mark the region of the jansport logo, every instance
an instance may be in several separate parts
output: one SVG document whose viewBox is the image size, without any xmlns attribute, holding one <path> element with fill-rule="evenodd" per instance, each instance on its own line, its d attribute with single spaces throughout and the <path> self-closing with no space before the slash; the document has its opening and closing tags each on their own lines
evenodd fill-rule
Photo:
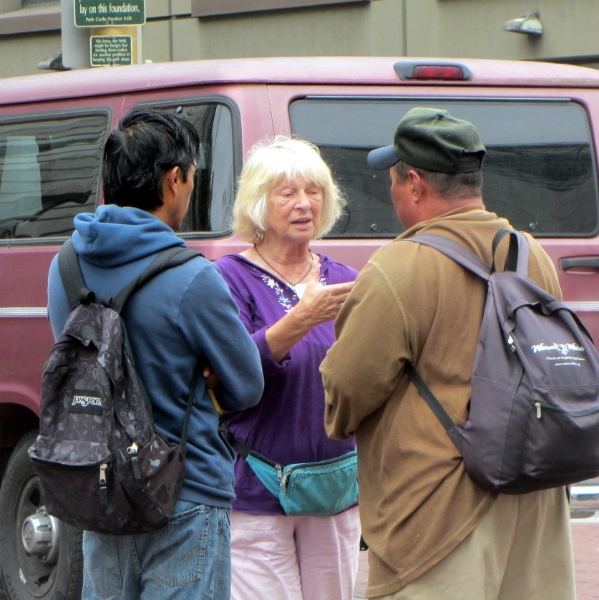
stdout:
<svg viewBox="0 0 599 600">
<path fill-rule="evenodd" d="M 69 408 L 69 412 L 98 415 L 102 415 L 102 406 L 101 397 L 95 392 L 81 390 L 75 392 Z"/>
</svg>

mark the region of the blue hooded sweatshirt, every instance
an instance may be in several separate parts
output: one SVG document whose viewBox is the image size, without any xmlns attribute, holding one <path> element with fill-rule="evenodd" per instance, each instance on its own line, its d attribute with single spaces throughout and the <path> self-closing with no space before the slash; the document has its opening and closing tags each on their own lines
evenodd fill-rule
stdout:
<svg viewBox="0 0 599 600">
<path fill-rule="evenodd" d="M 193 372 L 198 358 L 212 367 L 222 381 L 217 391 L 222 407 L 231 410 L 245 409 L 257 405 L 263 390 L 263 378 L 258 350 L 240 320 L 237 306 L 217 267 L 206 259 L 200 257 L 158 274 L 129 299 L 123 313 L 136 365 L 152 404 L 155 428 L 172 442 L 180 440 Z M 112 297 L 149 265 L 158 251 L 174 246 L 186 246 L 172 229 L 151 214 L 135 207 L 99 206 L 95 214 L 80 214 L 75 219 L 74 248 L 78 252 L 85 283 L 98 297 L 102 294 Z M 207 392 L 204 379 L 200 375 L 189 425 L 185 482 L 179 499 L 215 507 L 229 508 L 234 497 L 234 452 L 218 433 L 218 414 Z M 50 268 L 48 287 L 48 314 L 55 338 L 59 337 L 68 317 L 69 309 L 55 256 Z"/>
</svg>

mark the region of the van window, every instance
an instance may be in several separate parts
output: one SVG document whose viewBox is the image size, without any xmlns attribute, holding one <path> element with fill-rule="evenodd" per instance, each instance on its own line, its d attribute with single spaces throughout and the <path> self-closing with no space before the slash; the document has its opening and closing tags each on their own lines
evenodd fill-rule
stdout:
<svg viewBox="0 0 599 600">
<path fill-rule="evenodd" d="M 229 229 L 232 208 L 235 192 L 235 172 L 234 167 L 235 149 L 233 137 L 233 120 L 231 109 L 223 103 L 205 101 L 201 103 L 179 104 L 167 107 L 153 104 L 151 108 L 176 114 L 189 121 L 194 125 L 200 136 L 200 157 L 196 171 L 194 188 L 189 210 L 178 233 L 194 232 L 219 233 Z"/>
<path fill-rule="evenodd" d="M 101 152 L 108 121 L 108 114 L 98 115 L 81 114 L 74 116 L 56 116 L 24 121 L 0 121 L 0 238 L 11 239 L 65 236 L 73 231 L 73 217 L 81 211 L 93 211 L 96 200 Z"/>
<path fill-rule="evenodd" d="M 290 112 L 293 133 L 318 145 L 324 158 L 329 164 L 348 201 L 345 217 L 337 223 L 329 237 L 373 237 L 396 236 L 402 229 L 395 216 L 389 193 L 389 175 L 385 172 L 373 172 L 366 166 L 366 154 L 373 148 L 391 144 L 396 126 L 406 112 L 417 105 L 449 110 L 452 115 L 474 122 L 488 151 L 483 167 L 484 179 L 483 197 L 488 209 L 510 220 L 515 227 L 539 237 L 590 237 L 597 231 L 598 217 L 597 177 L 590 129 L 586 113 L 580 105 L 567 100 L 524 99 L 520 100 L 445 99 L 331 98 L 314 97 L 296 101 L 291 105 Z"/>
</svg>

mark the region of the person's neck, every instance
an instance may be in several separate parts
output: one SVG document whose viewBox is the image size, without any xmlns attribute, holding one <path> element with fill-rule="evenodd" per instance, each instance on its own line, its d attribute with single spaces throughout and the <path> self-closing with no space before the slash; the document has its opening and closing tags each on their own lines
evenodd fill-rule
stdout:
<svg viewBox="0 0 599 600">
<path fill-rule="evenodd" d="M 305 244 L 294 246 L 277 247 L 263 241 L 259 244 L 254 244 L 254 249 L 256 262 L 260 263 L 270 271 L 285 281 L 293 287 L 304 280 L 309 274 L 313 260 L 312 253 L 309 248 L 309 244 Z"/>
<path fill-rule="evenodd" d="M 294 244 L 280 244 L 266 239 L 254 245 L 259 252 L 271 262 L 273 262 L 278 266 L 284 267 L 302 265 L 306 263 L 310 256 L 309 242 Z"/>
<path fill-rule="evenodd" d="M 440 217 L 446 214 L 463 208 L 468 206 L 472 207 L 478 205 L 481 209 L 485 209 L 482 197 L 478 196 L 454 200 L 448 200 L 440 197 L 434 202 L 429 202 L 426 206 L 425 204 L 427 210 L 423 210 L 420 221 L 428 220 Z"/>
</svg>

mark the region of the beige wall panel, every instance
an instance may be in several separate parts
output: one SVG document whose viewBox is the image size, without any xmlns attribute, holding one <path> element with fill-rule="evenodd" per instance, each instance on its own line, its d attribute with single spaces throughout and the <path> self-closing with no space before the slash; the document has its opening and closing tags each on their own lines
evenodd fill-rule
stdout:
<svg viewBox="0 0 599 600">
<path fill-rule="evenodd" d="M 146 0 L 146 18 L 150 19 L 158 17 L 170 17 L 170 15 L 191 15 L 191 0 Z"/>
<path fill-rule="evenodd" d="M 405 19 L 405 10 L 406 0 L 372 0 L 367 16 L 362 24 L 363 34 L 366 38 L 364 55 L 373 56 L 404 56 L 407 39 L 406 35 L 408 28 Z"/>
<path fill-rule="evenodd" d="M 41 73 L 37 68 L 39 62 L 61 52 L 61 40 L 59 32 L 54 33 L 40 33 L 33 35 L 0 37 L 0 55 L 2 59 L 0 63 L 0 77 L 5 77 Z"/>
<path fill-rule="evenodd" d="M 165 62 L 173 60 L 172 57 L 170 27 L 170 21 L 154 21 L 148 22 L 142 26 L 142 52 L 141 61 L 150 60 L 153 62 Z"/>
<path fill-rule="evenodd" d="M 481 0 L 406 0 L 408 29 L 407 40 L 407 54 L 411 56 L 433 56 L 489 58 L 488 57 L 517 58 L 523 57 L 521 44 L 529 41 L 527 36 L 505 32 L 502 27 L 506 20 L 519 16 L 522 12 L 515 6 L 524 4 L 516 0 L 504 0 L 500 2 Z"/>
<path fill-rule="evenodd" d="M 433 56 L 523 59 L 545 58 L 596 54 L 598 50 L 596 32 L 599 25 L 599 7 L 596 0 L 578 0 L 566 2 L 562 0 L 537 0 L 533 2 L 516 0 L 433 0 L 406 0 L 408 28 L 407 45 L 408 54 L 414 56 Z M 538 36 L 504 31 L 503 26 L 505 22 L 537 10 L 544 27 L 544 35 Z"/>
<path fill-rule="evenodd" d="M 169 0 L 146 0 L 145 4 L 146 10 L 146 19 L 150 18 L 168 16 L 169 12 Z"/>
<path fill-rule="evenodd" d="M 197 19 L 189 18 L 191 19 L 177 19 L 172 22 L 172 45 L 174 60 L 191 60 L 203 58 L 217 58 L 215 57 L 207 56 L 205 50 L 201 33 Z"/>
<path fill-rule="evenodd" d="M 21 0 L 0 0 L 0 7 L 3 12 L 9 12 L 18 10 L 22 8 Z"/>
<path fill-rule="evenodd" d="M 599 29 L 599 0 L 373 0 L 368 3 L 262 12 L 200 19 L 191 17 L 191 0 L 146 0 L 146 23 L 142 28 L 142 60 L 162 61 L 256 56 L 361 55 L 504 58 L 509 59 L 544 59 L 589 56 L 591 60 L 599 55 L 596 33 Z M 0 62 L 0 77 L 36 73 L 38 62 L 62 51 L 59 32 L 40 32 L 25 35 L 19 33 L 0 36 L 0 54 L 8 59 Z M 544 29 L 542 37 L 503 31 L 505 21 L 539 10 Z M 15 7 L 21 0 L 0 0 L 0 11 Z"/>
<path fill-rule="evenodd" d="M 154 62 L 164 62 L 174 60 L 190 60 L 204 58 L 197 20 L 190 18 L 180 18 L 176 19 L 150 22 L 143 26 L 142 37 L 143 52 L 141 61 L 150 60 Z"/>
<path fill-rule="evenodd" d="M 567 2 L 556 0 L 546 0 L 540 4 L 540 13 L 545 31 L 543 35 L 548 57 L 575 56 L 588 54 L 595 55 L 599 54 L 598 32 L 599 28 L 599 3 L 595 0 L 571 0 Z M 547 10 L 549 5 L 553 6 L 552 10 Z"/>
<path fill-rule="evenodd" d="M 200 41 L 200 50 L 205 58 L 226 57 L 336 55 L 369 55 L 380 54 L 393 55 L 402 51 L 402 0 L 390 2 L 377 1 L 370 4 L 329 8 L 279 11 L 270 13 L 258 13 L 237 17 L 220 17 L 198 20 L 198 33 Z"/>
</svg>

